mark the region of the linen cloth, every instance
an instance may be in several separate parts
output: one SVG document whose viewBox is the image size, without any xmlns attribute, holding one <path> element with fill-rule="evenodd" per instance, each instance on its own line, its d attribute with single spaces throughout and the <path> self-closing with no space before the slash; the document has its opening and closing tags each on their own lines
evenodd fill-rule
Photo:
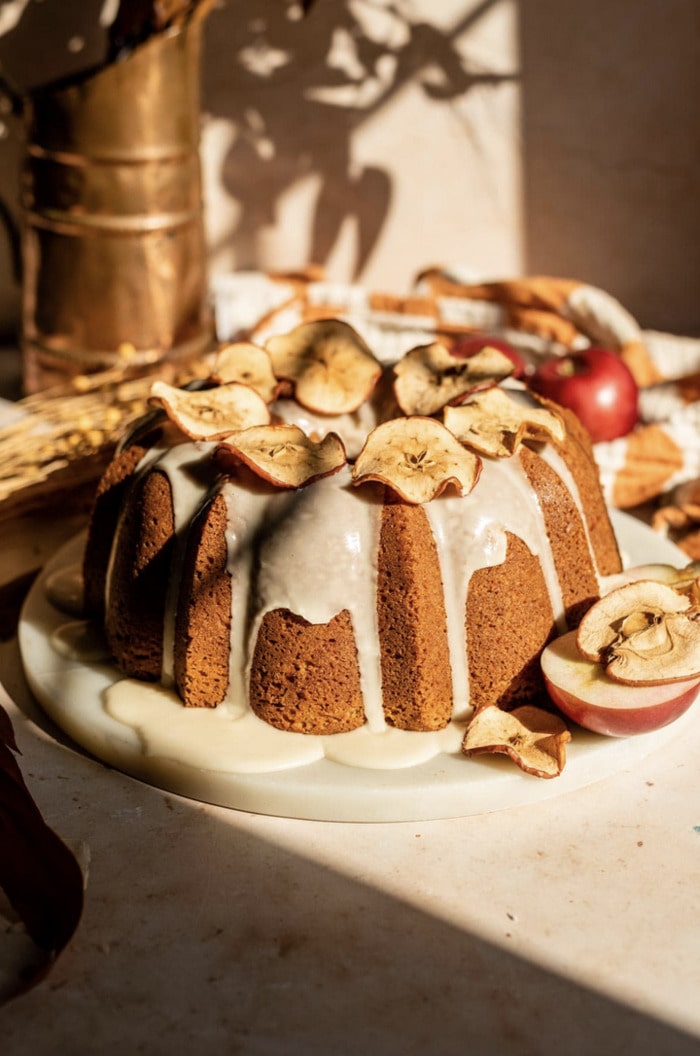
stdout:
<svg viewBox="0 0 700 1056">
<path fill-rule="evenodd" d="M 598 345 L 616 351 L 631 370 L 639 386 L 640 424 L 623 439 L 593 445 L 605 496 L 611 506 L 629 510 L 652 504 L 648 518 L 657 530 L 671 536 L 693 559 L 700 559 L 700 339 L 644 329 L 623 305 L 606 291 L 578 280 L 544 276 L 471 283 L 442 268 L 429 268 L 418 274 L 413 289 L 405 296 L 370 290 L 358 285 L 329 282 L 315 269 L 293 274 L 234 273 L 217 278 L 213 284 L 218 339 L 224 341 L 245 337 L 259 343 L 304 321 L 333 316 L 352 324 L 382 361 L 390 361 L 417 344 L 476 333 L 507 339 L 532 367 L 544 358 Z"/>
</svg>

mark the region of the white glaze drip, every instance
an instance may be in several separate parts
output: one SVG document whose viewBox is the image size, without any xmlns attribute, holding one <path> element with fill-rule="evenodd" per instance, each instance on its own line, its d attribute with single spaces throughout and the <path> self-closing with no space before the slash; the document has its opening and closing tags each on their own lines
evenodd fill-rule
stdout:
<svg viewBox="0 0 700 1056">
<path fill-rule="evenodd" d="M 59 654 L 69 660 L 82 663 L 101 662 L 108 662 L 110 658 L 110 651 L 103 634 L 94 622 L 83 620 L 76 620 L 62 625 L 55 630 L 51 637 L 51 645 Z"/>
<path fill-rule="evenodd" d="M 264 532 L 257 547 L 252 594 L 252 604 L 256 615 L 250 628 L 248 641 L 254 645 L 264 614 L 278 608 L 287 609 L 314 624 L 325 624 L 343 610 L 349 610 L 355 636 L 366 717 L 372 729 L 384 729 L 376 608 L 376 558 L 378 547 L 378 508 L 367 489 L 364 494 L 352 488 L 349 467 L 339 473 L 292 493 L 279 493 L 271 498 L 264 510 Z M 234 625 L 241 617 L 234 611 Z M 236 643 L 236 651 L 240 653 L 240 643 Z"/>
<path fill-rule="evenodd" d="M 45 589 L 49 601 L 63 612 L 78 616 L 83 615 L 84 597 L 82 568 L 81 564 L 73 564 L 65 568 L 58 570 L 47 578 Z"/>
<path fill-rule="evenodd" d="M 519 458 L 508 459 L 508 464 L 513 474 L 513 479 L 529 500 L 533 515 L 527 535 L 519 528 L 516 521 L 513 530 L 515 535 L 519 535 L 528 546 L 533 555 L 539 557 L 541 570 L 549 596 L 554 618 L 558 631 L 562 634 L 566 629 L 565 608 L 562 590 L 554 558 L 552 547 L 547 534 L 544 519 L 544 513 L 537 492 L 532 486 Z"/>
<path fill-rule="evenodd" d="M 187 530 L 191 520 L 204 499 L 211 481 L 201 481 L 201 466 L 206 465 L 207 456 L 214 448 L 215 444 L 197 442 L 180 444 L 169 449 L 158 459 L 157 468 L 167 476 L 172 493 L 175 545 L 166 594 L 163 633 L 162 668 L 162 682 L 166 687 L 174 683 L 174 662 L 175 622 L 182 564 L 187 538 Z"/>
<path fill-rule="evenodd" d="M 437 546 L 443 583 L 453 684 L 454 718 L 465 718 L 469 709 L 468 648 L 466 640 L 466 601 L 471 577 L 478 569 L 500 565 L 506 558 L 507 532 L 520 537 L 534 556 L 539 556 L 555 618 L 563 619 L 563 603 L 550 546 L 544 528 L 538 503 L 519 460 L 513 458 L 500 460 L 484 459 L 480 480 L 468 496 L 443 496 L 425 506 Z"/>
<path fill-rule="evenodd" d="M 568 491 L 576 507 L 582 522 L 592 560 L 600 581 L 594 549 L 591 540 L 584 507 L 576 480 L 565 461 L 553 445 L 543 443 L 538 446 L 538 454 L 560 478 Z M 508 388 L 509 396 L 517 402 L 535 408 L 541 406 L 532 393 L 525 389 L 521 382 L 517 382 L 507 379 L 504 387 Z"/>
<path fill-rule="evenodd" d="M 266 491 L 256 492 L 251 489 L 225 484 L 222 491 L 227 507 L 227 569 L 231 577 L 232 603 L 229 671 L 229 683 L 226 699 L 228 705 L 239 715 L 247 710 L 247 678 L 249 667 L 250 615 L 249 617 L 252 573 L 261 527 L 265 522 L 270 496 Z"/>
<path fill-rule="evenodd" d="M 547 445 L 539 452 L 544 461 L 557 473 L 567 489 L 576 507 L 582 523 L 592 560 L 599 580 L 596 557 L 590 536 L 589 529 L 579 490 L 575 479 L 569 468 L 562 457 L 551 445 Z"/>
<path fill-rule="evenodd" d="M 105 579 L 105 596 L 107 608 L 109 605 L 115 555 L 119 548 L 126 506 L 121 508 L 117 522 Z M 167 453 L 167 448 L 156 446 L 147 450 L 139 462 L 134 472 L 134 483 L 138 480 L 161 458 Z"/>
</svg>

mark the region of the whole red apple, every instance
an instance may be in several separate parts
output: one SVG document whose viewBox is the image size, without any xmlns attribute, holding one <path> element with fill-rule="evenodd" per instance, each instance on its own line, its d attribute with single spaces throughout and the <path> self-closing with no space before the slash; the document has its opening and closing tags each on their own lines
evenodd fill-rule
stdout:
<svg viewBox="0 0 700 1056">
<path fill-rule="evenodd" d="M 554 702 L 565 715 L 583 727 L 597 733 L 610 736 L 626 736 L 653 731 L 669 724 L 681 716 L 697 699 L 700 688 L 700 680 L 694 679 L 655 685 L 630 686 L 615 682 L 606 676 L 603 665 L 586 659 L 580 653 L 576 644 L 577 631 L 573 630 L 555 639 L 544 650 L 541 659 L 541 666 L 548 692 Z"/>
<path fill-rule="evenodd" d="M 527 370 L 527 364 L 518 351 L 511 345 L 502 339 L 483 335 L 471 335 L 457 341 L 451 348 L 452 354 L 461 358 L 469 358 L 488 346 L 498 349 L 513 362 L 515 369 L 512 376 L 517 379 L 523 377 Z"/>
<path fill-rule="evenodd" d="M 627 435 L 638 421 L 638 387 L 630 370 L 615 352 L 600 347 L 592 347 L 563 357 L 547 360 L 538 367 L 528 382 L 533 391 L 573 411 L 587 429 L 593 442 L 608 441 Z"/>
</svg>

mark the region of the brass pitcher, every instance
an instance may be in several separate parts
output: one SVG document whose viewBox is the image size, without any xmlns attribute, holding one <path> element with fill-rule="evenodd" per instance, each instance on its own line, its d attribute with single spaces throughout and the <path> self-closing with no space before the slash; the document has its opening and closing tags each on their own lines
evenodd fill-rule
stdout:
<svg viewBox="0 0 700 1056">
<path fill-rule="evenodd" d="M 33 392 L 68 380 L 72 376 L 123 366 L 125 371 L 166 360 L 181 361 L 202 351 L 212 339 L 212 320 L 208 300 L 199 149 L 201 19 L 196 19 L 150 38 L 122 58 L 73 79 L 35 89 L 25 100 L 26 149 L 21 191 L 23 280 L 22 339 L 25 391 Z"/>
</svg>

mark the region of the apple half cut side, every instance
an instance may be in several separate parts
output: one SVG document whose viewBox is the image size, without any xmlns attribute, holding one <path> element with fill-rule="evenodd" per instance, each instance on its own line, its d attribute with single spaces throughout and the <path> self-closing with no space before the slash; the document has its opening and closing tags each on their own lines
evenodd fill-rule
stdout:
<svg viewBox="0 0 700 1056">
<path fill-rule="evenodd" d="M 652 686 L 630 686 L 615 682 L 607 677 L 601 664 L 588 660 L 581 655 L 576 644 L 577 632 L 573 630 L 552 641 L 543 651 L 541 665 L 548 693 L 561 712 L 585 729 L 608 736 L 621 737 L 649 732 L 662 728 L 679 718 L 696 700 L 700 686 L 699 678 Z"/>
</svg>

